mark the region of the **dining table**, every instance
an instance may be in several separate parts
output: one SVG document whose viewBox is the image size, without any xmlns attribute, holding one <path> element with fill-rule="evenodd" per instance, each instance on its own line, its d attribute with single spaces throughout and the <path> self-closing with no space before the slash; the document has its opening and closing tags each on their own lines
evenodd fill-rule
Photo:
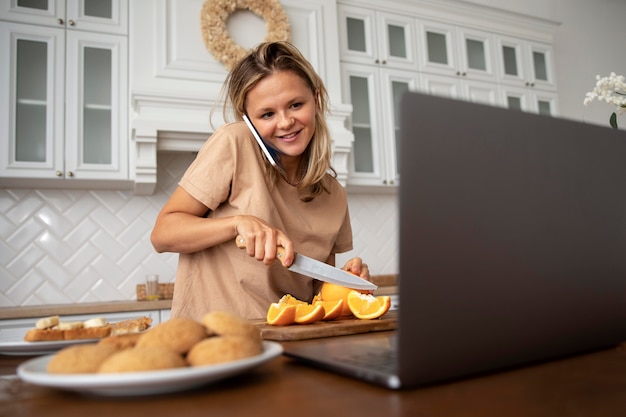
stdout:
<svg viewBox="0 0 626 417">
<path fill-rule="evenodd" d="M 36 356 L 0 355 L 0 416 L 15 417 L 36 416 L 69 417 L 182 416 L 186 417 L 207 416 L 277 417 L 282 416 L 357 416 L 362 417 L 431 416 L 521 417 L 626 416 L 626 344 L 610 348 L 504 370 L 428 385 L 393 390 L 321 369 L 281 354 L 245 372 L 185 390 L 155 395 L 112 396 L 70 391 L 26 382 L 16 374 L 18 367 Z M 309 343 L 303 340 L 274 343 Z"/>
</svg>

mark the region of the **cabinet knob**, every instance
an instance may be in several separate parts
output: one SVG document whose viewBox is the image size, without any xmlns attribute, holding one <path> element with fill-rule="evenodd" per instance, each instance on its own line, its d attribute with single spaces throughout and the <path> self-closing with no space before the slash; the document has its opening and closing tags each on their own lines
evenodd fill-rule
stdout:
<svg viewBox="0 0 626 417">
<path fill-rule="evenodd" d="M 378 60 L 377 58 L 375 61 L 375 64 L 379 64 L 380 62 L 379 58 Z"/>
<path fill-rule="evenodd" d="M 71 171 L 68 171 L 67 174 L 68 177 L 73 177 L 74 175 L 75 174 Z"/>
<path fill-rule="evenodd" d="M 387 63 L 386 59 L 385 61 L 384 59 L 382 62 L 383 65 L 386 65 Z"/>
<path fill-rule="evenodd" d="M 59 25 L 64 25 L 64 20 L 60 18 L 59 19 L 58 17 L 57 22 Z"/>
<path fill-rule="evenodd" d="M 55 174 L 57 177 L 62 177 L 63 173 L 60 171 L 56 171 Z"/>
<path fill-rule="evenodd" d="M 71 20 L 69 20 L 68 23 L 70 26 L 75 26 L 75 21 Z"/>
<path fill-rule="evenodd" d="M 463 71 L 462 76 L 466 76 L 467 74 L 468 73 L 464 72 Z"/>
</svg>

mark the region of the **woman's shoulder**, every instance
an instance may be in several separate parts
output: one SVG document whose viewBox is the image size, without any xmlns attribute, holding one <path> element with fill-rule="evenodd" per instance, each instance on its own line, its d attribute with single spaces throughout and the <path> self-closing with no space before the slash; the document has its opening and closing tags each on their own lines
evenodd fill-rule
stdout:
<svg viewBox="0 0 626 417">
<path fill-rule="evenodd" d="M 245 139 L 246 141 L 250 138 L 251 134 L 244 121 L 238 121 L 236 122 L 232 122 L 226 123 L 218 127 L 211 136 L 221 136 L 233 139 L 234 140 L 241 139 Z"/>
<path fill-rule="evenodd" d="M 233 146 L 237 148 L 251 148 L 252 140 L 252 135 L 244 121 L 240 121 L 238 122 L 230 122 L 222 125 L 215 129 L 203 145 L 203 146 L 208 147 L 222 146 L 231 147 Z"/>
<path fill-rule="evenodd" d="M 343 185 L 339 181 L 334 174 L 330 173 L 326 173 L 323 180 L 324 186 L 330 195 L 342 195 L 346 197 L 347 193 Z"/>
</svg>

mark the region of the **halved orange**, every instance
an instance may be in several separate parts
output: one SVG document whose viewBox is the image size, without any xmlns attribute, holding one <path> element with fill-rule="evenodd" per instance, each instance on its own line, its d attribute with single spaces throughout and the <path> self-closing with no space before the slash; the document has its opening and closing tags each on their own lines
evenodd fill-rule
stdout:
<svg viewBox="0 0 626 417">
<path fill-rule="evenodd" d="M 347 299 L 349 308 L 356 317 L 360 319 L 373 319 L 378 318 L 385 314 L 390 308 L 391 304 L 391 300 L 389 296 L 374 296 L 370 294 L 363 294 L 357 291 L 351 291 L 348 295 Z"/>
<path fill-rule="evenodd" d="M 314 302 L 314 304 L 321 304 L 324 306 L 325 314 L 322 320 L 327 321 L 334 320 L 342 316 L 344 303 L 343 299 L 332 301 L 325 301 L 319 300 Z"/>
<path fill-rule="evenodd" d="M 295 306 L 296 308 L 296 313 L 294 321 L 299 324 L 307 324 L 315 322 L 320 320 L 324 317 L 325 313 L 324 306 L 321 304 L 299 304 Z"/>
<path fill-rule="evenodd" d="M 370 293 L 366 290 L 354 290 L 350 288 L 326 282 L 324 282 L 320 292 L 321 299 L 324 301 L 335 301 L 340 299 L 344 300 L 343 307 L 342 316 L 346 316 L 353 315 L 348 305 L 348 301 L 347 299 L 348 295 L 351 291 L 355 291 L 365 293 Z"/>
<path fill-rule="evenodd" d="M 283 303 L 272 303 L 269 308 L 267 313 L 266 320 L 268 324 L 273 325 L 288 325 L 294 323 L 296 315 L 297 306 Z"/>
</svg>

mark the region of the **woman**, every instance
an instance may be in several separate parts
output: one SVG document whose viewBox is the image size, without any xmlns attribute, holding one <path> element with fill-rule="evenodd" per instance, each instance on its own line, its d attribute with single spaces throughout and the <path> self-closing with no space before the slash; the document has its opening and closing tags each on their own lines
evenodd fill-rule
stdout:
<svg viewBox="0 0 626 417">
<path fill-rule="evenodd" d="M 227 96 L 224 106 L 224 115 L 229 107 L 238 121 L 222 125 L 205 143 L 181 180 L 178 187 L 157 217 L 151 238 L 156 251 L 180 253 L 171 315 L 198 318 L 210 311 L 225 310 L 249 318 L 264 318 L 269 305 L 288 293 L 300 299 L 310 301 L 322 285 L 318 281 L 292 273 L 276 261 L 277 246 L 284 246 L 286 266 L 292 263 L 295 251 L 334 265 L 335 255 L 352 249 L 352 235 L 345 191 L 332 175 L 330 137 L 325 117 L 328 103 L 327 93 L 322 81 L 310 64 L 294 46 L 284 41 L 260 44 L 230 72 L 224 85 Z M 242 121 L 246 114 L 268 146 L 277 156 L 279 168 L 272 166 L 264 156 L 247 125 Z M 369 280 L 369 268 L 358 258 L 352 258 L 343 268 Z M 245 241 L 246 249 L 238 249 L 234 240 L 239 234 Z"/>
</svg>

